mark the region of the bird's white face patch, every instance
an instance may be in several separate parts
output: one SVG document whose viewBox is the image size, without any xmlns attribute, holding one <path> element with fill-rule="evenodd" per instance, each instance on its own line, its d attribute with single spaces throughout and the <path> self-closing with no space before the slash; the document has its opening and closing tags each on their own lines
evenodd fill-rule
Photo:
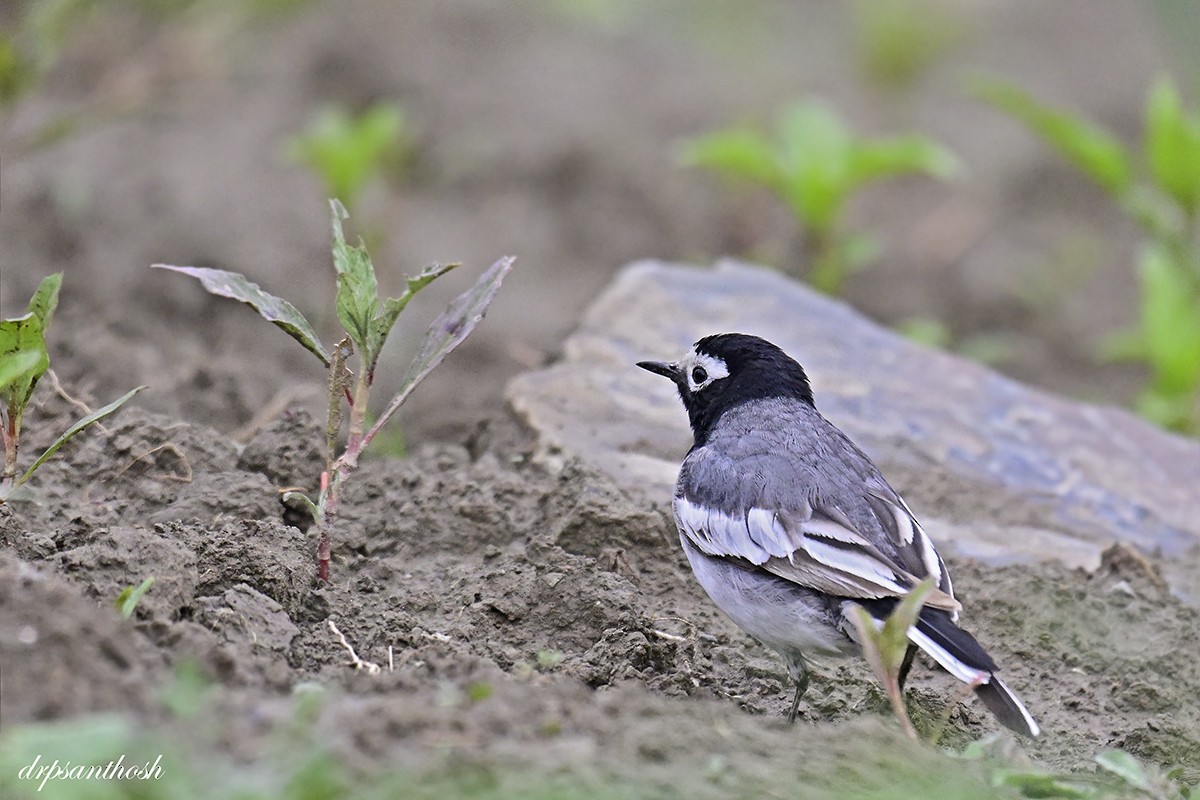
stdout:
<svg viewBox="0 0 1200 800">
<path fill-rule="evenodd" d="M 699 391 L 710 384 L 729 375 L 729 371 L 723 359 L 718 357 L 693 351 L 680 362 L 680 366 L 686 376 L 689 390 L 694 393 Z"/>
</svg>

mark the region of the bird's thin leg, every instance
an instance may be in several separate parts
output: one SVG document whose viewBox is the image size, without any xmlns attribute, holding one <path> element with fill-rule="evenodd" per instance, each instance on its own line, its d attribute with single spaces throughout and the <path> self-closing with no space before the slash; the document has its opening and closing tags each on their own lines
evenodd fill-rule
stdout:
<svg viewBox="0 0 1200 800">
<path fill-rule="evenodd" d="M 911 669 L 918 648 L 910 644 L 907 649 L 899 669 L 897 679 L 898 687 L 903 694 L 906 680 Z"/>
<path fill-rule="evenodd" d="M 798 711 L 799 704 L 801 699 L 808 687 L 810 679 L 810 674 L 805 664 L 801 661 L 798 665 L 798 670 L 795 676 L 796 689 L 793 701 L 788 716 L 788 724 L 794 724 Z"/>
</svg>

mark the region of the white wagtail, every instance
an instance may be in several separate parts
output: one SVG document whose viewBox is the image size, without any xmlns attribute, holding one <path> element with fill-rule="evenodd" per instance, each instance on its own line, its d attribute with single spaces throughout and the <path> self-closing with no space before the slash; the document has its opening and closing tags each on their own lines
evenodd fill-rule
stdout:
<svg viewBox="0 0 1200 800">
<path fill-rule="evenodd" d="M 695 442 L 682 464 L 672 504 L 681 542 L 696 577 L 711 599 L 741 628 L 782 655 L 797 686 L 788 721 L 793 721 L 808 681 L 807 660 L 814 656 L 839 655 L 854 651 L 858 634 L 847 614 L 854 604 L 863 607 L 877 622 L 885 619 L 903 595 L 929 577 L 937 584 L 908 635 L 910 644 L 898 678 L 902 688 L 918 647 L 957 678 L 973 686 L 979 698 L 1005 726 L 1023 735 L 1037 736 L 1040 729 L 1020 700 L 996 675 L 997 665 L 971 634 L 956 626 L 960 604 L 955 600 L 949 574 L 936 549 L 906 505 L 864 453 L 816 410 L 804 368 L 778 347 L 756 336 L 722 333 L 702 338 L 680 362 L 638 362 L 638 366 L 675 382 L 690 420 Z"/>
</svg>

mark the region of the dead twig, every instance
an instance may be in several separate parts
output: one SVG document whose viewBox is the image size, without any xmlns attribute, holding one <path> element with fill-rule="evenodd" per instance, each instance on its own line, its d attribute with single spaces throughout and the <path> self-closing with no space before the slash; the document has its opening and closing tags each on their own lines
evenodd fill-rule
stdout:
<svg viewBox="0 0 1200 800">
<path fill-rule="evenodd" d="M 365 661 L 359 657 L 355 650 L 338 628 L 331 618 L 327 622 L 327 626 L 336 637 L 343 648 L 348 652 L 351 660 L 348 664 L 358 670 L 364 670 L 371 675 L 377 675 L 383 670 L 378 664 L 369 661 Z"/>
<path fill-rule="evenodd" d="M 163 478 L 190 484 L 194 478 L 191 466 L 183 452 L 175 444 L 168 442 L 151 448 L 137 456 L 109 479 L 114 481 L 142 460 L 159 452 L 166 451 L 174 454 L 183 466 L 181 471 L 167 473 Z"/>
<path fill-rule="evenodd" d="M 84 402 L 68 393 L 62 385 L 57 375 L 53 369 L 47 369 L 45 375 L 49 380 L 54 391 L 65 401 L 73 407 L 81 411 L 85 417 L 93 413 L 93 409 Z M 98 431 L 107 436 L 110 432 L 101 423 L 96 422 L 92 424 Z"/>
<path fill-rule="evenodd" d="M 302 385 L 298 384 L 282 388 L 274 394 L 248 422 L 233 432 L 232 437 L 235 441 L 241 444 L 246 444 L 256 435 L 258 431 L 280 415 L 297 401 L 306 400 L 315 395 L 314 388 L 310 385 Z"/>
</svg>

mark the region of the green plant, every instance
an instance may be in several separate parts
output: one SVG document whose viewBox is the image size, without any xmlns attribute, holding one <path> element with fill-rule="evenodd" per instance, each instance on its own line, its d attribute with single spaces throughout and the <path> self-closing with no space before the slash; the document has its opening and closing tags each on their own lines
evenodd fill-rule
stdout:
<svg viewBox="0 0 1200 800">
<path fill-rule="evenodd" d="M 123 618 L 128 619 L 132 616 L 141 600 L 155 581 L 155 577 L 148 577 L 136 586 L 127 587 L 120 592 L 115 601 L 115 606 Z"/>
<path fill-rule="evenodd" d="M 1143 240 L 1137 266 L 1140 292 L 1139 319 L 1134 326 L 1111 337 L 1101 349 L 1106 357 L 1140 361 L 1149 367 L 1151 377 L 1137 400 L 1139 412 L 1169 428 L 1200 435 L 1200 112 L 1186 110 L 1172 81 L 1160 78 L 1148 96 L 1141 147 L 1128 147 L 1109 132 L 1079 116 L 1041 104 L 1019 88 L 992 79 L 975 84 L 974 94 L 1022 123 L 1106 192 L 1141 229 Z"/>
<path fill-rule="evenodd" d="M 893 91 L 909 88 L 964 38 L 965 25 L 958 7 L 943 0 L 856 0 L 853 4 L 856 47 L 863 72 L 870 81 L 880 88 Z"/>
<path fill-rule="evenodd" d="M 19 317 L 0 320 L 0 434 L 4 448 L 4 467 L 0 477 L 0 505 L 10 498 L 55 452 L 80 431 L 116 410 L 145 386 L 136 388 L 115 401 L 89 414 L 69 427 L 18 477 L 17 465 L 23 418 L 37 383 L 49 368 L 50 362 L 45 336 L 58 302 L 63 274 L 57 273 L 42 280 L 31 299 L 25 314 Z"/>
<path fill-rule="evenodd" d="M 847 275 L 869 263 L 877 250 L 870 237 L 846 230 L 844 218 L 849 199 L 864 185 L 890 177 L 913 174 L 948 178 L 957 172 L 958 162 L 950 152 L 919 134 L 871 140 L 854 134 L 837 115 L 815 101 L 793 104 L 780 115 L 773 137 L 746 127 L 730 128 L 684 141 L 680 154 L 684 164 L 705 168 L 734 179 L 764 186 L 786 203 L 805 233 L 805 254 L 810 263 L 808 278 L 815 288 L 828 293 L 838 293 Z"/>
<path fill-rule="evenodd" d="M 909 647 L 908 632 L 915 624 L 926 599 L 935 587 L 933 580 L 929 579 L 918 584 L 903 597 L 882 625 L 877 626 L 874 620 L 866 610 L 858 606 L 852 607 L 851 620 L 859 636 L 865 658 L 884 687 L 895 715 L 906 735 L 915 740 L 917 736 L 908 715 L 899 683 L 901 666 Z"/>
<path fill-rule="evenodd" d="M 163 265 L 152 266 L 196 277 L 209 293 L 245 302 L 312 352 L 328 370 L 328 407 L 326 431 L 326 463 L 316 501 L 299 492 L 290 492 L 284 499 L 299 501 L 307 507 L 318 525 L 317 570 L 319 580 L 328 581 L 331 550 L 330 526 L 337 512 L 341 486 L 357 467 L 363 450 L 372 442 L 418 384 L 475 329 L 516 259 L 507 256 L 494 263 L 467 292 L 461 295 L 432 323 L 417 353 L 401 379 L 399 391 L 368 428 L 366 421 L 375 371 L 385 343 L 400 313 L 421 289 L 458 265 L 438 263 L 407 279 L 404 291 L 397 297 L 380 298 L 373 264 L 364 245 L 347 245 L 341 222 L 349 216 L 339 201 L 331 200 L 333 238 L 332 255 L 337 278 L 336 313 L 347 334 L 331 351 L 326 349 L 307 320 L 290 302 L 266 292 L 240 274 L 217 269 Z M 347 442 L 338 454 L 337 439 L 344 417 L 343 402 L 349 405 Z M 350 368 L 351 359 L 357 354 L 354 372 Z"/>
<path fill-rule="evenodd" d="M 965 760 L 987 763 L 992 785 L 998 788 L 1015 790 L 1018 797 L 1039 798 L 1060 798 L 1066 800 L 1117 800 L 1124 797 L 1133 800 L 1184 800 L 1191 796 L 1191 790 L 1179 780 L 1183 769 L 1178 767 L 1166 776 L 1148 768 L 1126 751 L 1115 749 L 1106 750 L 1096 754 L 1092 759 L 1098 769 L 1093 772 L 1048 772 L 1031 765 L 1008 760 L 1003 740 L 997 735 L 992 735 L 968 745 L 959 757 Z"/>
<path fill-rule="evenodd" d="M 289 138 L 284 144 L 287 157 L 308 167 L 323 181 L 327 196 L 341 198 L 348 208 L 353 209 L 367 183 L 383 171 L 402 168 L 411 156 L 412 140 L 402 109 L 395 102 L 380 102 L 353 117 L 345 109 L 333 107 L 322 110 L 312 119 L 303 132 Z"/>
<path fill-rule="evenodd" d="M 958 338 L 947 323 L 929 316 L 914 316 L 900 321 L 896 326 L 896 330 L 910 340 L 928 347 L 949 351 L 983 364 L 996 365 L 1011 361 L 1018 349 L 1016 341 L 1006 334 L 997 332 L 981 332 Z"/>
</svg>

